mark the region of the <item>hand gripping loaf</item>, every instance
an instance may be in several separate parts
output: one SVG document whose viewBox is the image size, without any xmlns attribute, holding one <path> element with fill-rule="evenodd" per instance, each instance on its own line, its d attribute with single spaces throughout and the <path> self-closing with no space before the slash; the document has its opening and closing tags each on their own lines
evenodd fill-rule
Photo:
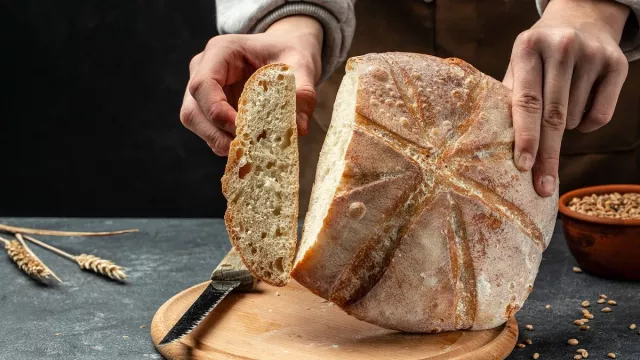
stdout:
<svg viewBox="0 0 640 360">
<path fill-rule="evenodd" d="M 292 275 L 299 282 L 318 295 L 333 302 L 357 318 L 388 328 L 412 332 L 436 332 L 463 329 L 479 330 L 495 327 L 503 323 L 520 308 L 532 289 L 543 252 L 549 243 L 556 219 L 557 197 L 541 198 L 534 191 L 531 172 L 519 172 L 512 161 L 514 133 L 510 110 L 511 94 L 508 88 L 459 59 L 446 59 L 407 53 L 368 54 L 350 59 L 334 107 L 332 122 L 322 149 L 309 209 Z"/>
<path fill-rule="evenodd" d="M 289 280 L 296 247 L 298 208 L 299 176 L 296 115 L 295 81 L 292 68 L 283 64 L 271 64 L 258 69 L 247 81 L 239 101 L 236 122 L 236 137 L 231 143 L 225 173 L 222 179 L 222 190 L 228 202 L 225 222 L 231 241 L 249 270 L 259 278 L 272 285 L 284 286 Z"/>
</svg>

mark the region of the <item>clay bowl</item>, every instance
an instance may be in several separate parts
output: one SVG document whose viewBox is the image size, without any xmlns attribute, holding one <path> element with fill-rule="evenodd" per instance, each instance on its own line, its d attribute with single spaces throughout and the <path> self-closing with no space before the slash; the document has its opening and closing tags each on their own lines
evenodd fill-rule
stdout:
<svg viewBox="0 0 640 360">
<path fill-rule="evenodd" d="M 559 210 L 562 215 L 565 238 L 571 252 L 581 268 L 590 274 L 611 279 L 640 280 L 640 219 L 610 219 L 587 215 L 570 210 L 566 205 L 575 197 L 582 197 L 594 194 L 602 194 L 618 192 L 622 194 L 632 192 L 640 193 L 640 185 L 603 185 L 578 189 L 567 193 L 559 198 Z"/>
</svg>

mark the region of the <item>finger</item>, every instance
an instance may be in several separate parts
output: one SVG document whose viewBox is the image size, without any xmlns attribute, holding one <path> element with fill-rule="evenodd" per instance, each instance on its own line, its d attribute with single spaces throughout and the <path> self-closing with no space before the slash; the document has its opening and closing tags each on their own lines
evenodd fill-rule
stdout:
<svg viewBox="0 0 640 360">
<path fill-rule="evenodd" d="M 307 83 L 305 84 L 300 84 L 298 78 L 296 78 L 296 120 L 299 132 L 299 135 L 305 136 L 304 135 L 308 134 L 309 120 L 315 109 L 317 100 L 314 86 Z"/>
<path fill-rule="evenodd" d="M 620 93 L 628 72 L 628 63 L 625 57 L 621 53 L 614 57 L 606 69 L 605 75 L 595 88 L 595 93 L 592 106 L 577 129 L 579 132 L 590 132 L 598 129 L 608 123 L 612 118 L 618 99 Z"/>
<path fill-rule="evenodd" d="M 195 78 L 189 84 L 188 89 L 189 93 L 210 123 L 223 130 L 231 134 L 235 134 L 235 120 L 237 113 L 235 109 L 229 104 L 223 90 L 217 82 L 211 81 L 199 82 L 198 85 L 193 85 Z"/>
<path fill-rule="evenodd" d="M 583 120 L 585 113 L 585 109 L 592 98 L 594 84 L 598 76 L 602 69 L 602 63 L 597 49 L 583 51 L 579 61 L 576 61 L 575 69 L 572 78 L 568 106 L 566 129 L 575 129 Z"/>
<path fill-rule="evenodd" d="M 512 104 L 513 124 L 515 133 L 514 160 L 518 169 L 522 171 L 529 171 L 533 166 L 538 149 L 538 144 L 540 133 L 540 126 L 542 114 L 542 88 L 543 68 L 542 61 L 533 39 L 529 36 L 521 35 L 514 45 L 511 63 L 513 82 Z"/>
<path fill-rule="evenodd" d="M 197 103 L 193 98 L 188 91 L 185 94 L 182 107 L 180 113 L 180 119 L 183 125 L 203 139 L 216 154 L 220 156 L 224 156 L 228 155 L 228 151 L 232 136 L 212 124 L 206 117 L 199 107 Z"/>
<path fill-rule="evenodd" d="M 582 121 L 585 114 L 585 110 L 590 99 L 595 82 L 597 78 L 597 71 L 593 71 L 592 69 L 586 69 L 583 67 L 577 67 L 574 73 L 571 86 L 569 98 L 566 125 L 566 129 L 571 130 L 577 128 Z"/>
<path fill-rule="evenodd" d="M 553 195 L 556 191 L 561 144 L 566 125 L 566 119 L 572 78 L 578 39 L 574 33 L 565 33 L 557 42 L 551 43 L 543 48 L 543 56 L 545 71 L 543 97 L 544 108 L 541 126 L 540 142 L 538 154 L 534 171 L 534 185 L 539 195 L 544 197 Z"/>
<path fill-rule="evenodd" d="M 203 53 L 199 53 L 193 57 L 189 64 L 189 71 L 190 75 L 189 79 L 191 80 L 191 79 L 195 73 L 201 62 Z"/>
<path fill-rule="evenodd" d="M 298 56 L 285 56 L 279 61 L 291 65 L 294 71 L 296 86 L 296 119 L 299 135 L 306 135 L 308 132 L 308 123 L 315 109 L 317 102 L 317 96 L 315 88 L 315 74 L 312 60 L 302 59 Z"/>
<path fill-rule="evenodd" d="M 218 41 L 218 45 L 212 40 L 208 46 L 188 86 L 189 93 L 193 97 L 208 120 L 217 127 L 231 134 L 235 134 L 235 122 L 236 110 L 229 104 L 223 89 L 225 85 L 234 83 L 242 79 L 244 66 L 241 45 L 237 43 Z"/>
<path fill-rule="evenodd" d="M 205 116 L 210 123 L 230 134 L 235 135 L 236 130 L 235 123 L 237 112 L 227 101 L 223 91 L 216 83 L 212 83 L 208 90 L 212 95 L 220 93 L 223 98 L 217 94 L 215 97 L 201 96 L 199 100 L 195 98 L 194 99 Z"/>
</svg>

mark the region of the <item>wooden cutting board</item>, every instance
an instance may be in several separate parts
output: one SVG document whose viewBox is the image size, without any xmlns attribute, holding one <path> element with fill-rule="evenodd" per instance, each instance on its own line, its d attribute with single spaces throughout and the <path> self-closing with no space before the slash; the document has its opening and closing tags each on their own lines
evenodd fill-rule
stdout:
<svg viewBox="0 0 640 360">
<path fill-rule="evenodd" d="M 273 359 L 284 360 L 292 359 L 319 360 L 335 359 L 364 360 L 384 359 L 411 360 L 487 360 L 504 359 L 514 348 L 518 334 L 518 326 L 514 317 L 503 326 L 492 330 L 455 332 L 429 335 L 402 333 L 385 329 L 357 320 L 330 303 L 314 295 L 293 280 L 286 288 L 276 288 L 262 283 L 258 284 L 256 293 L 242 294 L 231 294 L 218 305 L 194 331 L 177 342 L 161 347 L 157 345 L 208 284 L 206 282 L 187 289 L 176 295 L 160 307 L 151 322 L 151 335 L 158 351 L 169 360 L 185 359 L 244 360 L 254 359 L 267 360 Z"/>
</svg>

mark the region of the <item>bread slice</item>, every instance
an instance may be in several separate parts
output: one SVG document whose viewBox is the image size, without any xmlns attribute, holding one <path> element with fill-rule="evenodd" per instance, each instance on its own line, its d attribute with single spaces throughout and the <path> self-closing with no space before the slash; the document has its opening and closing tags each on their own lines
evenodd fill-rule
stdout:
<svg viewBox="0 0 640 360">
<path fill-rule="evenodd" d="M 383 327 L 410 332 L 438 332 L 464 329 L 479 330 L 497 327 L 516 313 L 532 290 L 542 256 L 552 236 L 557 212 L 557 195 L 542 199 L 534 190 L 531 172 L 520 172 L 513 163 L 514 132 L 511 116 L 511 93 L 508 88 L 461 60 L 406 53 L 366 54 L 350 59 L 336 99 L 331 123 L 319 159 L 314 186 L 292 277 L 316 294 L 332 302 L 357 318 Z"/>
<path fill-rule="evenodd" d="M 231 142 L 228 160 L 222 182 L 222 189 L 228 203 L 224 219 L 231 241 L 249 270 L 257 277 L 273 286 L 283 286 L 288 283 L 296 248 L 297 232 L 299 184 L 299 162 L 296 117 L 295 78 L 291 67 L 284 64 L 271 64 L 258 69 L 247 81 L 239 101 L 236 123 L 236 138 Z"/>
</svg>

